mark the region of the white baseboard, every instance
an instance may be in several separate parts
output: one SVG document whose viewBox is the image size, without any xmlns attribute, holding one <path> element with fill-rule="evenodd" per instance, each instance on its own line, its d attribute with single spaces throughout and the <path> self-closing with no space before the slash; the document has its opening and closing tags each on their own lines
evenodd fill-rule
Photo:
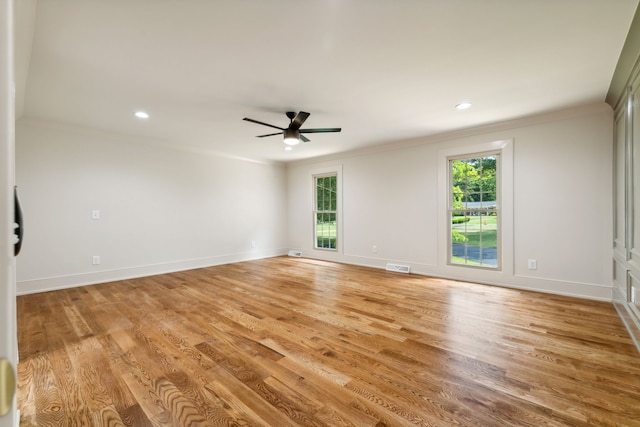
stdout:
<svg viewBox="0 0 640 427">
<path fill-rule="evenodd" d="M 167 263 L 61 276 L 21 281 L 17 281 L 17 294 L 21 295 L 122 280 L 238 262 L 286 255 L 290 249 L 283 248 L 257 253 L 245 253 L 179 261 Z M 409 266 L 412 273 L 422 275 L 454 280 L 466 281 L 519 289 L 612 302 L 612 286 L 510 275 L 493 274 L 479 271 L 472 276 L 465 274 L 454 275 L 450 270 L 443 271 L 439 266 L 401 261 Z M 311 258 L 376 268 L 385 269 L 386 262 L 401 262 L 397 260 L 388 260 L 322 252 L 304 253 Z M 467 268 L 463 273 L 469 273 Z"/>
<path fill-rule="evenodd" d="M 86 273 L 82 273 L 60 276 L 18 281 L 16 285 L 16 295 L 23 295 L 75 287 L 136 278 L 213 266 L 257 259 L 268 258 L 287 254 L 289 248 L 283 248 L 258 252 L 234 254 L 171 262 L 158 264 L 123 268 Z"/>
<path fill-rule="evenodd" d="M 507 274 L 476 269 L 462 268 L 456 273 L 452 267 L 444 268 L 434 265 L 411 262 L 404 260 L 387 260 L 350 255 L 331 253 L 326 254 L 322 251 L 306 251 L 305 256 L 326 261 L 332 261 L 368 267 L 384 269 L 387 262 L 398 262 L 410 266 L 410 271 L 415 274 L 453 280 L 463 281 L 552 294 L 603 301 L 612 301 L 613 286 L 599 284 L 576 282 Z"/>
</svg>

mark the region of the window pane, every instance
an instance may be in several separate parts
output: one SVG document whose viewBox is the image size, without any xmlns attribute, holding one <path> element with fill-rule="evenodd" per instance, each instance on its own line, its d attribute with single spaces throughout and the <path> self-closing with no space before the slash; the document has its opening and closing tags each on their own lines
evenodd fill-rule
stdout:
<svg viewBox="0 0 640 427">
<path fill-rule="evenodd" d="M 480 206 L 479 203 L 480 202 L 482 197 L 481 193 L 477 192 L 473 192 L 475 193 L 468 193 L 467 197 L 467 201 L 471 203 L 471 205 L 468 205 L 468 208 L 477 208 Z"/>
<path fill-rule="evenodd" d="M 316 231 L 317 247 L 322 248 L 336 248 L 336 231 L 335 214 L 323 213 L 325 214 L 318 214 L 318 220 L 316 224 Z"/>
<path fill-rule="evenodd" d="M 332 191 L 331 196 L 330 210 L 335 211 L 337 210 L 337 193 L 334 191 Z"/>
<path fill-rule="evenodd" d="M 481 166 L 483 175 L 492 174 L 490 175 L 495 175 L 497 162 L 497 157 L 495 156 L 486 156 L 488 157 L 483 157 L 481 160 Z"/>
<path fill-rule="evenodd" d="M 488 175 L 484 174 L 482 178 L 481 183 L 481 190 L 483 193 L 494 192 L 496 191 L 496 182 L 495 175 Z"/>
<path fill-rule="evenodd" d="M 487 214 L 487 212 L 470 212 L 469 215 L 457 216 L 452 216 L 451 233 L 451 263 L 496 267 L 497 265 L 497 237 L 498 231 L 497 227 L 498 219 L 497 215 Z"/>
<path fill-rule="evenodd" d="M 323 205 L 322 198 L 322 185 L 323 179 L 321 178 L 316 178 L 316 187 L 315 191 L 316 203 L 316 210 L 322 210 Z"/>
<path fill-rule="evenodd" d="M 467 165 L 465 162 L 456 160 L 451 163 L 452 167 L 452 182 L 454 187 L 457 187 L 462 190 L 466 190 L 466 180 L 467 182 L 466 175 Z"/>
<path fill-rule="evenodd" d="M 482 193 L 482 197 L 483 201 L 492 202 L 496 202 L 496 192 L 494 191 L 487 191 L 489 192 L 484 192 Z"/>
<path fill-rule="evenodd" d="M 487 208 L 491 209 L 495 209 L 497 206 L 495 193 L 486 193 L 488 194 L 483 194 L 482 206 L 481 207 L 485 209 Z"/>
</svg>

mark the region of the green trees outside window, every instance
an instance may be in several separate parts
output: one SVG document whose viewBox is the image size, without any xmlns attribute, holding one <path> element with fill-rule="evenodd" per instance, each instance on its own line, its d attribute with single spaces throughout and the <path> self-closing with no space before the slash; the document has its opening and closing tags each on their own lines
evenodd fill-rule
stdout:
<svg viewBox="0 0 640 427">
<path fill-rule="evenodd" d="M 499 153 L 489 153 L 487 154 L 449 160 L 450 180 L 450 204 L 449 208 L 450 218 L 450 263 L 482 267 L 499 268 L 499 205 L 498 195 Z"/>
<path fill-rule="evenodd" d="M 333 250 L 337 249 L 337 175 L 314 176 L 315 186 L 315 233 L 314 240 L 316 249 L 328 249 Z"/>
</svg>

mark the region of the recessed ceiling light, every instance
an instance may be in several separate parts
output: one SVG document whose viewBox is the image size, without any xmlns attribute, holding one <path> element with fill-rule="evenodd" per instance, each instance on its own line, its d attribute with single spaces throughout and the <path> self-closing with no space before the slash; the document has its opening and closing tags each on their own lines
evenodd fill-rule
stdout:
<svg viewBox="0 0 640 427">
<path fill-rule="evenodd" d="M 284 147 L 284 150 L 287 151 L 292 151 L 293 149 L 293 147 L 291 146 L 288 146 Z"/>
<path fill-rule="evenodd" d="M 473 105 L 469 102 L 462 102 L 458 104 L 457 104 L 455 108 L 459 110 L 465 110 L 471 107 Z"/>
<path fill-rule="evenodd" d="M 143 111 L 137 111 L 133 114 L 138 118 L 143 119 L 147 119 L 149 118 L 149 114 Z"/>
</svg>

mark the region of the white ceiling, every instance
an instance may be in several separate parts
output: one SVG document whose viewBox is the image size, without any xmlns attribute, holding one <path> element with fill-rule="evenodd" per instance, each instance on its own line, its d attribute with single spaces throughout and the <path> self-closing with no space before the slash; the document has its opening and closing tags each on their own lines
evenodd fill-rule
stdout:
<svg viewBox="0 0 640 427">
<path fill-rule="evenodd" d="M 604 100 L 638 0 L 129 0 L 23 0 L 18 9 L 17 61 L 18 117 L 24 120 L 44 120 L 130 135 L 150 141 L 262 161 L 290 161 L 335 153 L 393 141 L 431 135 Z M 340 134 L 307 134 L 312 141 L 285 153 L 281 136 L 254 138 L 274 129 L 243 121 L 244 116 L 286 128 L 288 110 L 311 112 L 304 127 L 343 127 Z M 460 112 L 453 107 L 464 99 L 473 102 L 473 108 Z M 143 122 L 132 115 L 140 108 L 152 116 Z"/>
</svg>

